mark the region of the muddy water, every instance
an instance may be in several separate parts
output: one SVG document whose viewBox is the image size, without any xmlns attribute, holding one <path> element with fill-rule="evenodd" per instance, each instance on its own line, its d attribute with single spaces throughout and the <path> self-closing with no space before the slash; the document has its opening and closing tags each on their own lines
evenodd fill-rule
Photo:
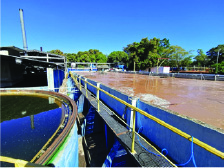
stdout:
<svg viewBox="0 0 224 168">
<path fill-rule="evenodd" d="M 106 85 L 119 90 L 124 93 L 132 96 L 136 96 L 145 101 L 149 103 L 159 105 L 163 107 L 174 111 L 182 115 L 197 119 L 213 126 L 224 129 L 224 81 L 216 81 L 196 80 L 192 79 L 170 78 L 162 78 L 136 74 L 127 74 L 108 72 L 103 74 L 98 72 L 97 73 L 79 72 L 79 74 L 83 75 L 90 79 L 92 79 Z"/>
</svg>

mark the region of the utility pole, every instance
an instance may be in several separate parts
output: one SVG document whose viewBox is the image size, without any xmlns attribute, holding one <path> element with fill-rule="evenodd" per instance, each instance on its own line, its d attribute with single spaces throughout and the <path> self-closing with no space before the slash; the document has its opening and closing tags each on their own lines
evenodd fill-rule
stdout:
<svg viewBox="0 0 224 168">
<path fill-rule="evenodd" d="M 218 72 L 218 63 L 219 53 L 221 49 L 219 49 L 217 55 L 217 62 L 216 75 Z"/>
</svg>

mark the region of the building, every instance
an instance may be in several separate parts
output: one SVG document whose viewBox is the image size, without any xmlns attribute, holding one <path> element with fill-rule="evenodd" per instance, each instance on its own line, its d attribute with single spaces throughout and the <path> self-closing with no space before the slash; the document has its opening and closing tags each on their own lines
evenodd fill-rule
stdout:
<svg viewBox="0 0 224 168">
<path fill-rule="evenodd" d="M 0 47 L 1 69 L 1 77 L 0 81 L 1 85 L 0 86 L 1 88 L 8 87 L 27 87 L 42 86 L 46 86 L 48 85 L 47 80 L 47 70 L 48 68 L 55 69 L 60 69 L 64 70 L 66 67 L 66 58 L 65 56 L 57 55 L 36 50 L 24 50 L 14 46 L 10 46 L 6 47 Z"/>
</svg>

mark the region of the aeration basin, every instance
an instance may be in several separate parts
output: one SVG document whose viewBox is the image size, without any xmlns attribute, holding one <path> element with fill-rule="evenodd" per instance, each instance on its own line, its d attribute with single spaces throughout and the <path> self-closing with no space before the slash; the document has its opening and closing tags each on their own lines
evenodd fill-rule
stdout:
<svg viewBox="0 0 224 168">
<path fill-rule="evenodd" d="M 77 108 L 75 102 L 67 96 L 58 93 L 45 91 L 25 90 L 16 91 L 15 90 L 0 91 L 1 101 L 1 155 L 8 158 L 19 159 L 34 163 L 41 165 L 48 165 L 50 164 L 56 166 L 78 166 L 78 141 L 77 128 L 75 123 L 77 114 Z M 7 162 L 1 162 L 1 166 L 13 167 L 15 163 L 9 161 Z M 65 163 L 64 156 L 68 155 L 74 158 Z M 64 150 L 69 147 L 72 150 Z M 72 139 L 72 143 L 68 143 L 71 141 Z"/>
</svg>

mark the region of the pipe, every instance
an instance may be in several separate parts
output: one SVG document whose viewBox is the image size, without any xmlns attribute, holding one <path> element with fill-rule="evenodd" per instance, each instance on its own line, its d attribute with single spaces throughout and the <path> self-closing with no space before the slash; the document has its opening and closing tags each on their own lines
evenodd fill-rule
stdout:
<svg viewBox="0 0 224 168">
<path fill-rule="evenodd" d="M 23 14 L 23 9 L 19 9 L 20 15 L 20 20 L 22 32 L 23 40 L 23 47 L 25 51 L 25 55 L 27 55 L 26 51 L 28 50 L 26 36 L 24 23 Z"/>
</svg>

